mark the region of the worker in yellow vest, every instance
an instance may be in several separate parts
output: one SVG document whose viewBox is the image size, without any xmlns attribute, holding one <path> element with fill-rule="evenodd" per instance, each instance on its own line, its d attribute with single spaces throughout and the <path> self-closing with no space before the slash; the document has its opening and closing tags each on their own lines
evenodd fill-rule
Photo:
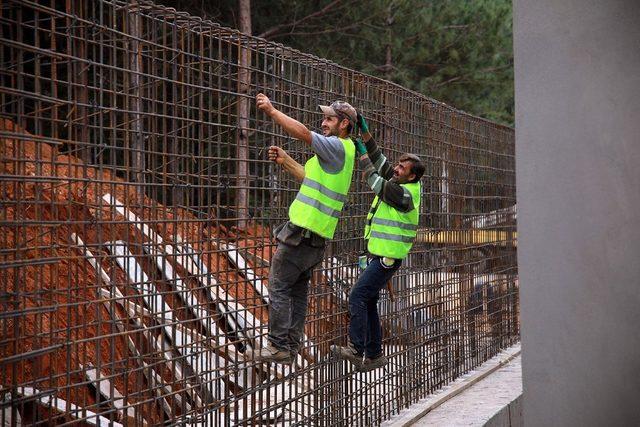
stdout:
<svg viewBox="0 0 640 427">
<path fill-rule="evenodd" d="M 350 187 L 355 158 L 355 146 L 350 136 L 356 125 L 357 113 L 351 105 L 343 101 L 336 101 L 328 106 L 319 106 L 324 115 L 322 123 L 322 134 L 310 131 L 305 125 L 276 109 L 265 94 L 258 94 L 256 100 L 257 108 L 269 116 L 291 136 L 310 145 L 314 154 L 303 167 L 290 157 L 279 147 L 273 146 L 269 148 L 269 158 L 281 166 L 301 182 L 301 186 L 289 209 L 289 221 L 275 231 L 278 247 L 272 258 L 269 276 L 269 321 L 268 346 L 247 353 L 248 358 L 258 361 L 291 364 L 300 350 L 307 307 L 308 284 L 314 267 L 322 261 L 327 240 L 332 239 Z"/>
<path fill-rule="evenodd" d="M 384 366 L 386 362 L 382 347 L 382 332 L 377 307 L 380 291 L 399 268 L 412 247 L 417 232 L 421 194 L 420 180 L 426 170 L 418 156 L 411 154 L 403 154 L 393 168 L 377 146 L 370 133 L 365 119 L 358 113 L 358 122 L 364 141 L 356 140 L 356 148 L 360 157 L 359 162 L 365 179 L 376 195 L 366 219 L 364 237 L 367 242 L 367 249 L 371 257 L 366 268 L 351 291 L 349 301 L 350 320 L 349 331 L 349 342 L 347 346 L 332 346 L 331 351 L 339 357 L 353 363 L 358 371 L 368 371 Z"/>
</svg>

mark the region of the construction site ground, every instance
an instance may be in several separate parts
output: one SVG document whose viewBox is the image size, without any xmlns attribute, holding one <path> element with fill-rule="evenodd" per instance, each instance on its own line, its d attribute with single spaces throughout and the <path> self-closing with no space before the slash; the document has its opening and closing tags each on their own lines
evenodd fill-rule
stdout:
<svg viewBox="0 0 640 427">
<path fill-rule="evenodd" d="M 519 343 L 489 360 L 476 369 L 464 375 L 440 391 L 419 402 L 382 424 L 385 427 L 418 426 L 440 427 L 463 426 L 522 426 L 522 375 L 520 349 Z"/>
</svg>

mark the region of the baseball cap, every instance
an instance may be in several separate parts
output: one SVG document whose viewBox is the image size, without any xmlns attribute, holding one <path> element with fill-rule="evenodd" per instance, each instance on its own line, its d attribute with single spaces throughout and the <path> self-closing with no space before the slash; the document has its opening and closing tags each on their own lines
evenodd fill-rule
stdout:
<svg viewBox="0 0 640 427">
<path fill-rule="evenodd" d="M 322 111 L 325 115 L 332 116 L 336 116 L 340 118 L 346 118 L 351 121 L 352 124 L 355 125 L 357 121 L 357 114 L 355 109 L 348 103 L 344 101 L 333 101 L 329 106 L 323 105 L 319 106 Z"/>
</svg>

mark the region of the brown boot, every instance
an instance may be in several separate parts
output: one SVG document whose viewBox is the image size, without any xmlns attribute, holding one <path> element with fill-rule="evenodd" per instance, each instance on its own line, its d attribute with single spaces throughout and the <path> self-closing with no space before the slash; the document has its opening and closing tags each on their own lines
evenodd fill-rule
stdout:
<svg viewBox="0 0 640 427">
<path fill-rule="evenodd" d="M 268 362 L 284 364 L 292 364 L 294 360 L 294 354 L 290 351 L 286 349 L 279 349 L 269 343 L 265 348 L 251 350 L 245 353 L 245 358 L 248 360 L 253 360 L 257 362 Z"/>
<path fill-rule="evenodd" d="M 347 360 L 356 366 L 356 368 L 361 367 L 363 358 L 363 354 L 359 354 L 351 342 L 346 346 L 340 346 L 332 345 L 330 348 L 332 353 L 337 356 L 341 360 Z"/>
<path fill-rule="evenodd" d="M 382 367 L 386 365 L 388 360 L 382 353 L 378 357 L 372 358 L 366 357 L 361 365 L 358 369 L 359 372 L 368 372 L 375 369 Z"/>
</svg>

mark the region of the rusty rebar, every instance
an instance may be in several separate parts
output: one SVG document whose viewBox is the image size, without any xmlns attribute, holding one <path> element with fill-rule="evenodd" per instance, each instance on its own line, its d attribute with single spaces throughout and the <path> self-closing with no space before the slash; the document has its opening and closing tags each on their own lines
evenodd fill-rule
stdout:
<svg viewBox="0 0 640 427">
<path fill-rule="evenodd" d="M 0 377 L 2 417 L 30 424 L 99 421 L 137 425 L 202 421 L 210 425 L 246 424 L 305 425 L 375 425 L 453 380 L 519 339 L 514 142 L 514 130 L 465 113 L 394 84 L 284 46 L 242 34 L 215 23 L 145 1 L 28 1 L 5 0 L 0 5 Z M 267 160 L 266 147 L 279 144 L 301 163 L 311 155 L 307 146 L 288 137 L 253 105 L 257 92 L 266 92 L 276 106 L 317 131 L 322 117 L 317 105 L 341 98 L 350 102 L 365 116 L 385 153 L 392 161 L 405 151 L 420 154 L 426 165 L 418 240 L 393 282 L 394 300 L 384 290 L 380 303 L 385 349 L 391 363 L 384 369 L 361 375 L 329 356 L 329 346 L 346 340 L 348 292 L 358 276 L 357 257 L 365 249 L 362 237 L 364 219 L 373 196 L 356 171 L 340 226 L 312 280 L 303 349 L 293 368 L 244 361 L 245 350 L 266 343 L 269 260 L 274 248 L 271 229 L 284 221 L 299 184 Z"/>
</svg>

